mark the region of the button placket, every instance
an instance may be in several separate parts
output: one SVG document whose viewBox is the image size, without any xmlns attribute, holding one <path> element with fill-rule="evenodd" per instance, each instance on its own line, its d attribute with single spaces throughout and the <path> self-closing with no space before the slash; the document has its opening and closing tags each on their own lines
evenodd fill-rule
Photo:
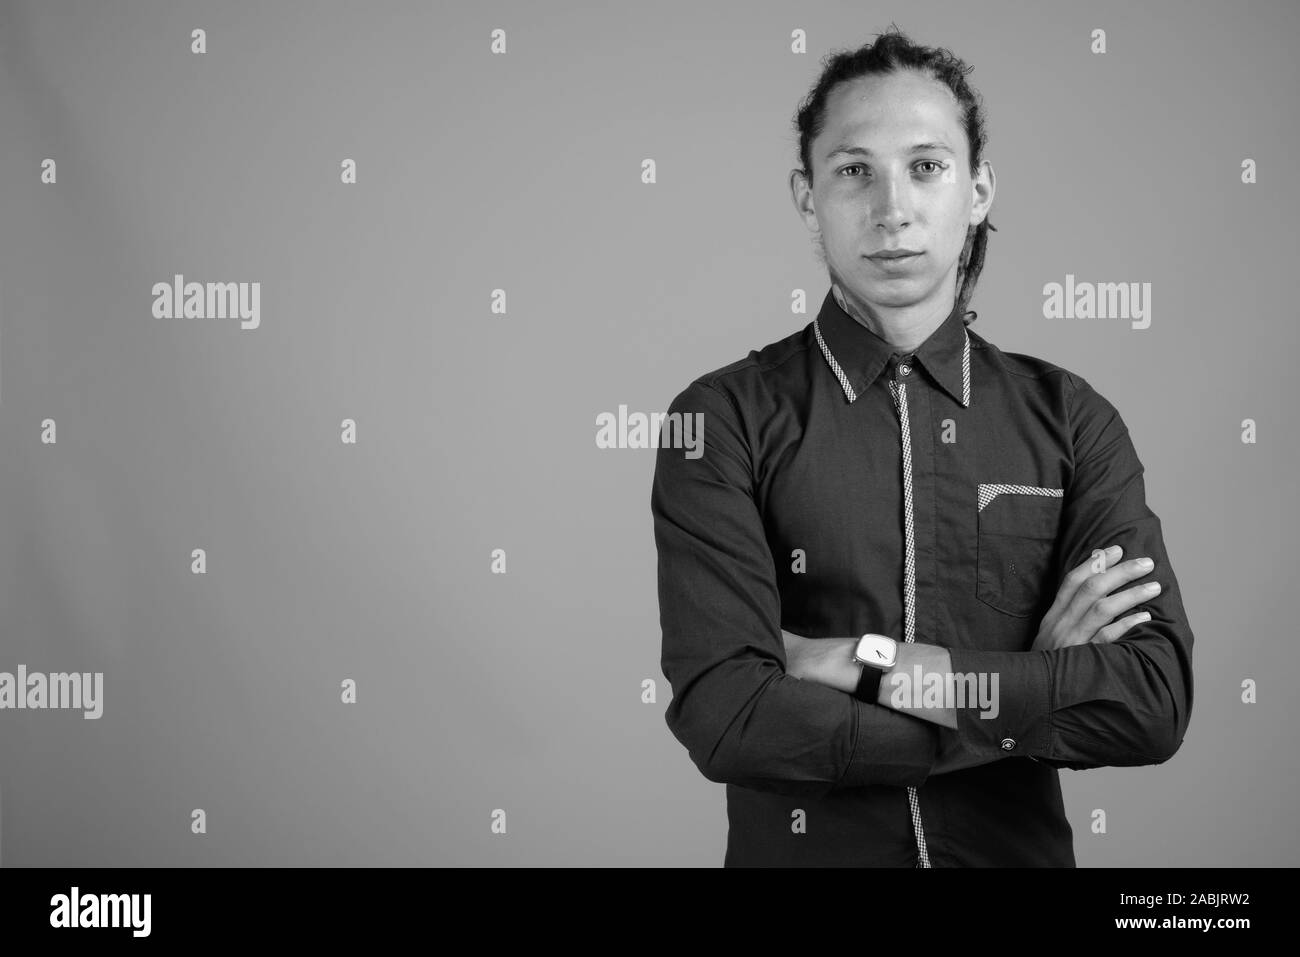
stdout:
<svg viewBox="0 0 1300 957">
<path fill-rule="evenodd" d="M 916 584 L 914 518 L 913 510 L 911 440 L 908 404 L 906 386 L 889 379 L 890 390 L 899 419 L 903 474 L 904 540 L 904 641 L 911 644 L 915 639 L 916 603 Z M 918 853 L 917 868 L 931 868 L 925 833 L 920 812 L 918 790 L 915 786 L 908 786 L 907 796 Z"/>
</svg>

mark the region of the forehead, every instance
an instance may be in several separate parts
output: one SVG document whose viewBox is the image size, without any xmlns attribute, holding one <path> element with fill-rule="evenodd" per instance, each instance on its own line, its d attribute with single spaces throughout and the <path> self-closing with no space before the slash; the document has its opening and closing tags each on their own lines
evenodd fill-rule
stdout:
<svg viewBox="0 0 1300 957">
<path fill-rule="evenodd" d="M 823 128 L 814 148 L 815 159 L 820 159 L 833 144 L 850 142 L 875 149 L 904 149 L 914 142 L 945 141 L 958 152 L 964 145 L 964 131 L 957 99 L 945 84 L 917 71 L 906 70 L 884 75 L 865 76 L 836 85 L 828 96 Z"/>
</svg>

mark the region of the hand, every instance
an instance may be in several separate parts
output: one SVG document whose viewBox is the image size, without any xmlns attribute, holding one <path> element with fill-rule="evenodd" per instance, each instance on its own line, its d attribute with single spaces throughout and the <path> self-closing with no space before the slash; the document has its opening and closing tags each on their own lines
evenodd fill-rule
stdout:
<svg viewBox="0 0 1300 957">
<path fill-rule="evenodd" d="M 783 630 L 782 634 L 786 655 L 786 674 L 802 680 L 808 680 L 852 694 L 861 676 L 861 667 L 852 656 L 857 644 L 857 637 L 809 639 Z"/>
<path fill-rule="evenodd" d="M 1053 604 L 1041 622 L 1032 650 L 1050 650 L 1093 642 L 1113 642 L 1134 626 L 1150 617 L 1147 613 L 1138 613 L 1113 621 L 1117 615 L 1159 594 L 1160 585 L 1154 582 L 1131 588 L 1113 595 L 1108 594 L 1121 585 L 1151 573 L 1155 564 L 1148 559 L 1135 559 L 1116 564 L 1123 553 L 1120 545 L 1104 550 L 1095 550 L 1089 560 L 1069 572 L 1062 583 Z"/>
</svg>

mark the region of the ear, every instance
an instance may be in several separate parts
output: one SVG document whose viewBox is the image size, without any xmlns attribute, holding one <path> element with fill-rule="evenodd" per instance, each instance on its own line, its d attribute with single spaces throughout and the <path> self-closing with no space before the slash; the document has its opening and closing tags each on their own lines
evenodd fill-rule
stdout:
<svg viewBox="0 0 1300 957">
<path fill-rule="evenodd" d="M 812 186 L 807 176 L 801 168 L 795 168 L 790 171 L 789 178 L 789 185 L 792 202 L 809 232 L 815 234 L 821 230 L 816 216 L 813 198 Z"/>
<path fill-rule="evenodd" d="M 993 166 L 986 160 L 981 162 L 978 169 L 972 179 L 972 204 L 970 222 L 972 226 L 980 225 L 987 217 L 992 205 L 996 189 L 996 179 Z"/>
</svg>

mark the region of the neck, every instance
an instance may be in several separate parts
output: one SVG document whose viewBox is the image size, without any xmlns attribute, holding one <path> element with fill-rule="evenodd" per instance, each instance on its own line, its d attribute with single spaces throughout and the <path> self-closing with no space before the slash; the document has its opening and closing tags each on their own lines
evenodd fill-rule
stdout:
<svg viewBox="0 0 1300 957">
<path fill-rule="evenodd" d="M 855 298 L 837 282 L 833 281 L 832 290 L 836 300 L 844 311 L 857 322 L 901 351 L 911 352 L 921 345 L 944 321 L 951 313 L 955 305 L 955 293 L 939 304 L 923 303 L 900 307 L 873 308 Z"/>
</svg>

